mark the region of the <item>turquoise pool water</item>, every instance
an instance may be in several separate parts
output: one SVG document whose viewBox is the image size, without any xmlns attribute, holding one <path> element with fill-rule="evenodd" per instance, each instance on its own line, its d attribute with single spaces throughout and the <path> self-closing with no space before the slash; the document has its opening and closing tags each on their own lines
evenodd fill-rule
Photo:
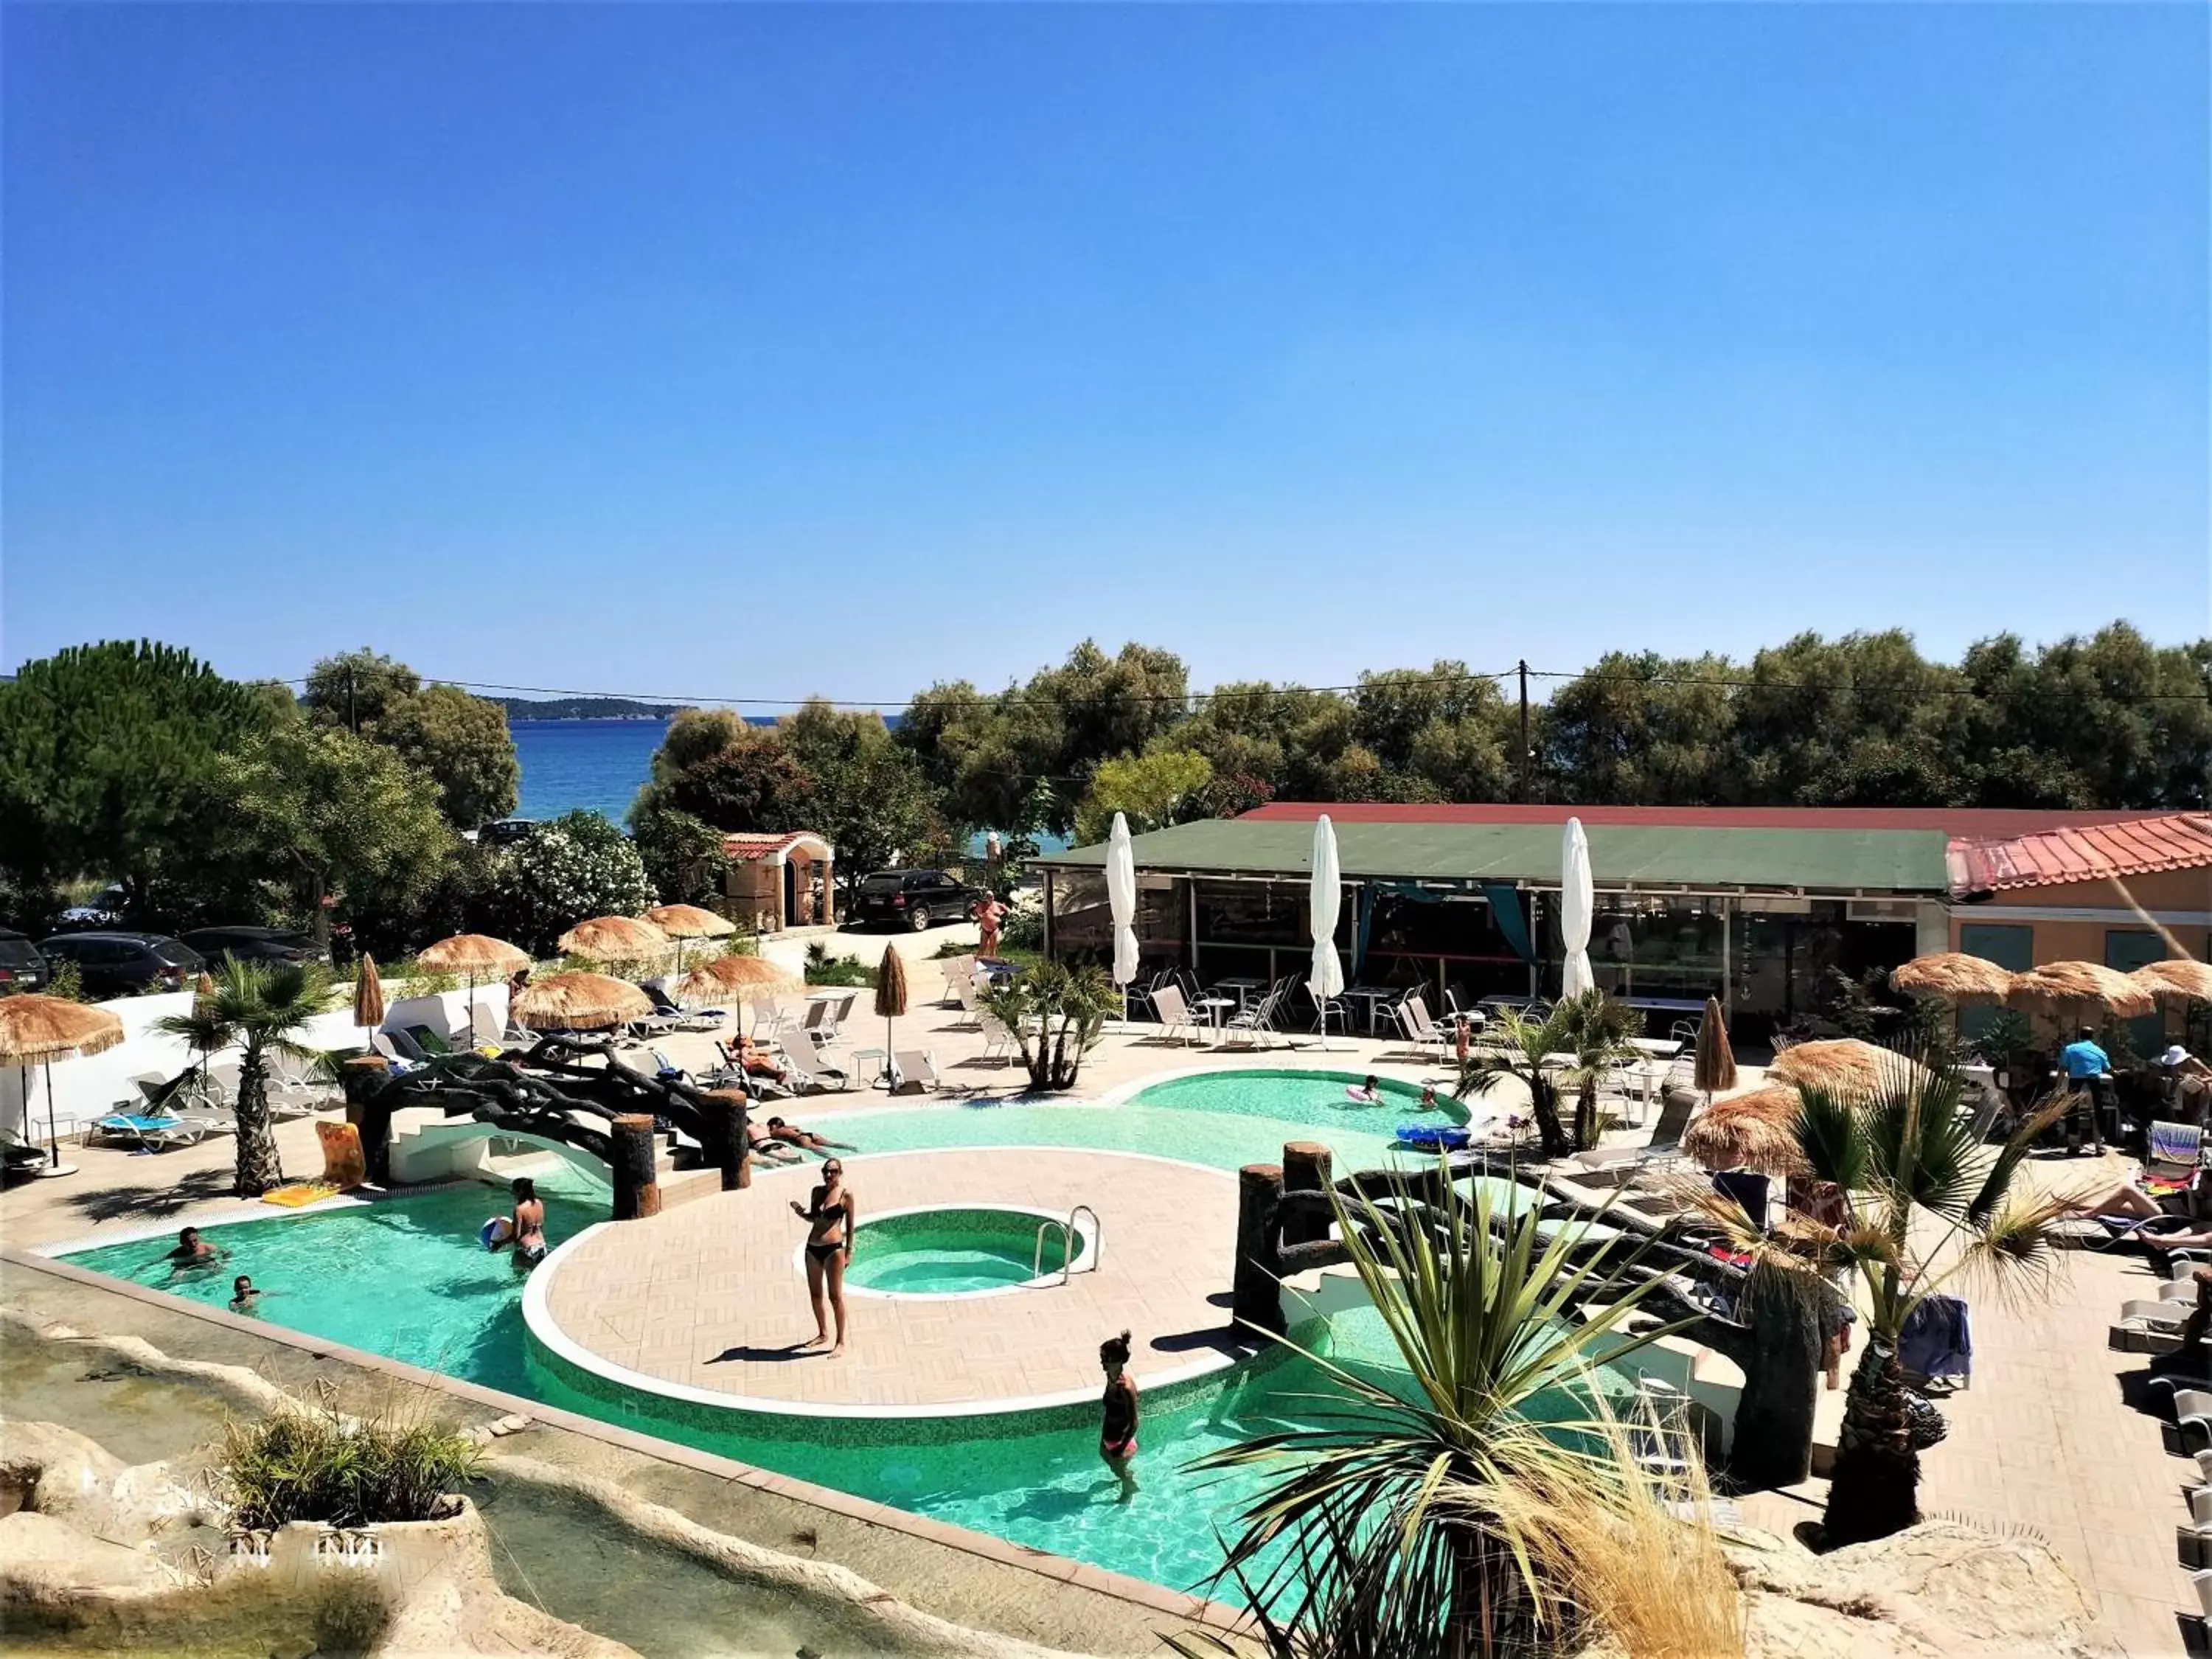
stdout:
<svg viewBox="0 0 2212 1659">
<path fill-rule="evenodd" d="M 218 1306 L 228 1305 L 232 1276 L 246 1272 L 265 1292 L 257 1315 L 276 1324 L 472 1381 L 1178 1589 L 1200 1584 L 1220 1563 L 1218 1536 L 1257 1478 L 1197 1475 L 1188 1466 L 1203 1453 L 1310 1416 L 1334 1386 L 1308 1361 L 1275 1352 L 1185 1390 L 1143 1415 L 1136 1495 L 1125 1504 L 1087 1425 L 931 1443 L 822 1444 L 815 1430 L 735 1434 L 654 1417 L 650 1400 L 611 1405 L 577 1393 L 526 1360 L 519 1279 L 506 1255 L 484 1252 L 475 1237 L 483 1219 L 504 1209 L 503 1194 L 489 1188 L 439 1190 L 312 1216 L 277 1217 L 207 1231 L 230 1257 L 213 1271 L 172 1280 L 162 1240 L 104 1247 L 70 1256 L 76 1265 Z M 840 1115 L 838 1134 L 868 1153 L 965 1145 L 1075 1146 L 1154 1153 L 1224 1169 L 1278 1158 L 1285 1139 L 1322 1139 L 1344 1170 L 1431 1156 L 1391 1152 L 1394 1125 L 1409 1115 L 1410 1092 L 1368 1108 L 1346 1101 L 1341 1075 L 1238 1073 L 1161 1084 L 1123 1106 L 936 1106 Z M 1390 1387 L 1407 1383 L 1378 1316 L 1364 1310 L 1300 1332 Z M 605 1218 L 605 1198 L 542 1185 L 556 1243 Z"/>
<path fill-rule="evenodd" d="M 848 1286 L 898 1295 L 951 1295 L 1006 1288 L 1060 1272 L 1067 1258 L 1065 1233 L 1055 1228 L 1038 1237 L 1044 1218 L 1023 1212 L 947 1208 L 887 1216 L 860 1223 L 854 1258 L 845 1271 Z"/>
</svg>

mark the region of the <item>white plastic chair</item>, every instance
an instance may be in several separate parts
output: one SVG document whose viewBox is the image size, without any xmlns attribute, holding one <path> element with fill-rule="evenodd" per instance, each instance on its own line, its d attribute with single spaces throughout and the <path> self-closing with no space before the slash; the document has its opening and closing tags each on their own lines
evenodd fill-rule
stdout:
<svg viewBox="0 0 2212 1659">
<path fill-rule="evenodd" d="M 1154 1006 L 1165 1037 L 1173 1037 L 1180 1031 L 1186 1044 L 1191 1041 L 1197 1029 L 1193 1021 L 1182 988 L 1175 983 L 1166 983 L 1157 988 L 1152 994 Z"/>
</svg>

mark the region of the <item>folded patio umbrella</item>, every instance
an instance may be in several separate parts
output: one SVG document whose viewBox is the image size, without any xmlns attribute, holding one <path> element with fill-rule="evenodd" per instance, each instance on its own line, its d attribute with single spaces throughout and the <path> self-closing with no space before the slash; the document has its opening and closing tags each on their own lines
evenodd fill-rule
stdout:
<svg viewBox="0 0 2212 1659">
<path fill-rule="evenodd" d="M 1565 953 L 1562 969 L 1562 997 L 1577 997 L 1594 988 L 1595 979 L 1588 953 L 1594 906 L 1594 883 L 1586 836 L 1578 817 L 1569 817 L 1563 830 L 1561 939 Z"/>
<path fill-rule="evenodd" d="M 1727 1033 L 1725 1017 L 1717 998 L 1708 996 L 1696 1039 L 1693 1085 L 1709 1097 L 1735 1087 L 1737 1067 Z"/>
<path fill-rule="evenodd" d="M 1327 1016 L 1330 1000 L 1342 994 L 1345 983 L 1341 963 L 1334 942 L 1341 898 L 1340 861 L 1337 840 L 1329 815 L 1322 813 L 1315 825 L 1310 884 L 1310 934 L 1312 948 L 1307 987 L 1321 1015 L 1321 1048 L 1328 1048 Z"/>
</svg>

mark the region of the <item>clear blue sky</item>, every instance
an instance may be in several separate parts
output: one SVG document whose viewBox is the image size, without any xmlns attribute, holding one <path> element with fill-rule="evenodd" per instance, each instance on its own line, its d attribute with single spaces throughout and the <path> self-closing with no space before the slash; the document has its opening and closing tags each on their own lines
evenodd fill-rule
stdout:
<svg viewBox="0 0 2212 1659">
<path fill-rule="evenodd" d="M 1910 626 L 1936 652 L 2006 628 L 2040 639 L 2123 614 L 2166 641 L 2203 634 L 2208 621 L 2208 35 L 2203 6 L 1060 7 L 8 6 L 5 9 L 4 665 L 88 637 L 150 635 L 193 647 L 232 673 L 295 675 L 328 650 L 369 641 L 441 677 L 683 695 L 899 696 L 939 676 L 1002 684 L 1090 635 L 1178 648 L 1200 684 L 1248 675 L 1319 683 L 1438 656 L 1573 667 L 1608 647 L 1744 652 L 1798 630 Z"/>
</svg>

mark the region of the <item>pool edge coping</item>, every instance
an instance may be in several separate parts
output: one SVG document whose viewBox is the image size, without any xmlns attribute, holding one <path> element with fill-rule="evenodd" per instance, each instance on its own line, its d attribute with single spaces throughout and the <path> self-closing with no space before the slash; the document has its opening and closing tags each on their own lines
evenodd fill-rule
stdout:
<svg viewBox="0 0 2212 1659">
<path fill-rule="evenodd" d="M 1220 1602 L 921 1515 L 486 1386 L 256 1320 L 1 1243 L 0 1263 L 98 1290 L 301 1352 L 309 1358 L 335 1358 L 364 1370 L 550 1425 L 612 1446 L 942 1547 L 1119 1600 L 1158 1613 L 1221 1630 L 1249 1630 L 1249 1616 Z"/>
</svg>

